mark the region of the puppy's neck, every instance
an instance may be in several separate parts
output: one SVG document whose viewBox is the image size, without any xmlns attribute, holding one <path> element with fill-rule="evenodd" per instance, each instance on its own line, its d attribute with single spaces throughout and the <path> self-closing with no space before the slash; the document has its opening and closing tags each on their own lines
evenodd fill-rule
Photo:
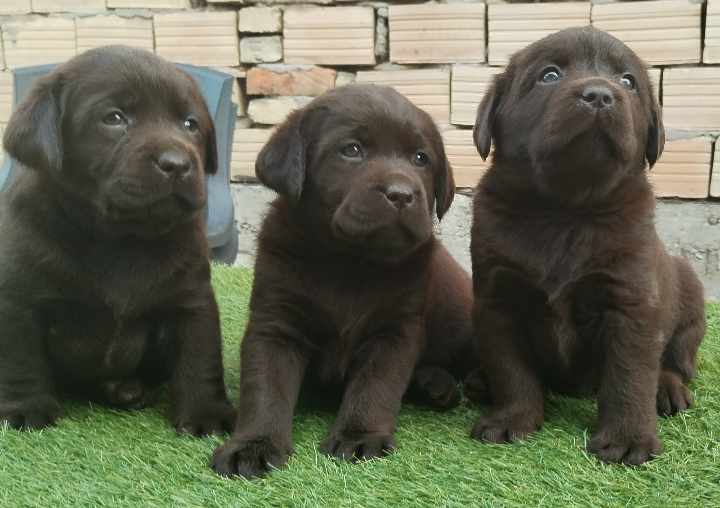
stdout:
<svg viewBox="0 0 720 508">
<path fill-rule="evenodd" d="M 517 214 L 557 213 L 590 216 L 605 216 L 622 215 L 629 218 L 653 217 L 655 205 L 655 200 L 652 188 L 644 171 L 630 172 L 609 189 L 601 192 L 591 187 L 580 189 L 571 193 L 541 190 L 531 177 L 534 168 L 529 167 L 524 171 L 519 171 L 516 165 L 495 161 L 481 181 L 478 191 L 489 197 L 495 205 L 507 209 L 508 213 Z"/>
<path fill-rule="evenodd" d="M 58 192 L 58 183 L 34 171 L 27 171 L 21 175 L 18 187 L 14 193 L 15 209 L 58 240 L 73 238 L 77 241 L 98 242 L 109 244 L 119 241 L 127 244 L 127 239 L 133 235 L 118 232 L 106 219 L 92 202 L 75 193 L 73 189 L 66 188 L 62 192 Z M 200 227 L 197 220 L 181 223 L 165 233 L 143 237 L 137 236 L 140 244 L 156 243 L 160 244 L 167 243 L 171 237 L 191 234 L 187 231 Z"/>
</svg>

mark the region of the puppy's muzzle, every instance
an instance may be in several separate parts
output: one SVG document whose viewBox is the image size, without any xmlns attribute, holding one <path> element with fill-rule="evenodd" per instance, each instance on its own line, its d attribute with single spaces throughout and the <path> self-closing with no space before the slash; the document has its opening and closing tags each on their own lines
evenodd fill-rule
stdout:
<svg viewBox="0 0 720 508">
<path fill-rule="evenodd" d="M 610 88 L 604 85 L 598 84 L 590 84 L 583 89 L 581 93 L 580 102 L 582 105 L 594 111 L 608 109 L 612 108 L 615 102 L 615 98 L 614 94 Z"/>
<path fill-rule="evenodd" d="M 154 166 L 162 174 L 167 177 L 174 178 L 182 178 L 188 176 L 192 169 L 193 165 L 193 161 L 189 154 L 185 151 L 180 150 L 176 148 L 170 148 L 163 151 L 154 157 Z"/>
<path fill-rule="evenodd" d="M 410 207 L 414 204 L 416 195 L 418 191 L 409 184 L 404 182 L 395 182 L 387 185 L 380 189 L 388 201 L 398 210 Z"/>
</svg>

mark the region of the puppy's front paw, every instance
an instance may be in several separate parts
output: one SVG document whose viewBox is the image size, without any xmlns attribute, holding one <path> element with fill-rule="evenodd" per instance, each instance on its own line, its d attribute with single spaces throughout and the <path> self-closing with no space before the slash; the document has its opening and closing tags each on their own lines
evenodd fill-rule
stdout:
<svg viewBox="0 0 720 508">
<path fill-rule="evenodd" d="M 177 412 L 173 420 L 173 424 L 178 432 L 192 435 L 198 437 L 210 435 L 219 435 L 231 432 L 235 423 L 236 411 L 228 402 L 218 402 L 199 404 L 191 408 L 185 408 Z"/>
<path fill-rule="evenodd" d="M 691 407 L 693 400 L 692 394 L 682 380 L 680 376 L 672 372 L 667 371 L 663 371 L 660 376 L 657 394 L 657 411 L 660 416 L 671 416 L 686 410 Z"/>
<path fill-rule="evenodd" d="M 348 461 L 356 461 L 362 459 L 366 460 L 385 456 L 392 452 L 396 447 L 393 435 L 389 434 L 366 433 L 350 432 L 334 432 L 321 443 L 320 448 L 322 452 L 329 456 Z"/>
<path fill-rule="evenodd" d="M 292 452 L 291 447 L 283 447 L 276 445 L 270 437 L 262 436 L 252 439 L 233 438 L 215 450 L 211 463 L 211 468 L 218 474 L 225 477 L 240 476 L 249 479 L 265 476 L 273 469 L 281 468 L 286 465 Z"/>
<path fill-rule="evenodd" d="M 542 419 L 533 417 L 527 413 L 521 412 L 513 412 L 500 410 L 479 418 L 472 430 L 471 435 L 474 439 L 494 443 L 508 443 L 513 442 L 527 438 L 530 434 L 538 430 L 542 424 Z"/>
<path fill-rule="evenodd" d="M 0 403 L 0 424 L 6 423 L 12 428 L 20 430 L 38 430 L 55 424 L 61 413 L 61 408 L 57 400 L 49 395 L 30 398 L 26 400 L 16 402 L 12 401 Z"/>
<path fill-rule="evenodd" d="M 614 429 L 601 429 L 592 436 L 587 446 L 588 451 L 594 454 L 602 461 L 608 463 L 622 463 L 628 465 L 640 465 L 650 460 L 662 452 L 662 445 L 654 432 L 633 434 Z"/>
</svg>

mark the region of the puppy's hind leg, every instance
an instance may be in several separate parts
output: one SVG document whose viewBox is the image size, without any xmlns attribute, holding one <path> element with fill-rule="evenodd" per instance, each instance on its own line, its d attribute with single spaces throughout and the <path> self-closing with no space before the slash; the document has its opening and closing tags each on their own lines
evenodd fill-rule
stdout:
<svg viewBox="0 0 720 508">
<path fill-rule="evenodd" d="M 62 412 L 56 396 L 56 389 L 45 345 L 45 336 L 46 330 L 39 322 L 33 311 L 12 301 L 0 293 L 0 362 L 0 426 L 7 424 L 12 428 L 25 430 L 38 429 L 53 425 Z"/>
<path fill-rule="evenodd" d="M 146 386 L 138 379 L 127 379 L 123 380 L 106 381 L 100 386 L 102 400 L 111 406 L 122 409 L 133 410 L 141 409 L 149 405 L 150 401 L 150 392 Z"/>
<path fill-rule="evenodd" d="M 706 326 L 703 291 L 702 285 L 688 263 L 683 258 L 674 258 L 678 272 L 680 290 L 678 296 L 680 320 L 673 334 L 665 348 L 662 359 L 662 370 L 660 374 L 657 396 L 657 413 L 664 416 L 674 415 L 687 409 L 692 405 L 693 399 L 691 393 L 686 385 L 695 375 L 696 358 L 698 349 L 706 331 Z"/>
<path fill-rule="evenodd" d="M 457 406 L 461 399 L 461 393 L 459 388 L 457 379 L 448 371 L 440 367 L 428 365 L 420 365 L 414 372 L 407 394 L 408 399 L 414 402 L 426 405 L 439 410 L 448 410 Z"/>
</svg>

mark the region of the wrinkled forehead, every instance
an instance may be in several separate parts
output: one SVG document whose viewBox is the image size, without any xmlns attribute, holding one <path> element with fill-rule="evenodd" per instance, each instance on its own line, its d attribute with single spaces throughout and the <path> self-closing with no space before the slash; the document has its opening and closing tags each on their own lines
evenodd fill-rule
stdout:
<svg viewBox="0 0 720 508">
<path fill-rule="evenodd" d="M 192 113 L 199 114 L 196 110 L 202 108 L 197 103 L 201 98 L 190 77 L 170 65 L 149 65 L 143 62 L 96 61 L 94 66 L 80 65 L 65 71 L 65 90 L 68 100 L 68 107 L 80 113 L 99 107 L 115 107 L 130 111 L 163 112 L 182 114 Z"/>
<path fill-rule="evenodd" d="M 306 127 L 324 145 L 347 139 L 353 139 L 367 145 L 371 145 L 382 151 L 396 151 L 402 149 L 429 147 L 433 144 L 433 137 L 437 135 L 435 127 L 430 117 L 405 100 L 395 100 L 394 96 L 387 100 L 358 96 L 340 97 L 335 100 L 317 104 L 310 112 L 310 120 Z"/>
<path fill-rule="evenodd" d="M 620 73 L 629 72 L 641 77 L 645 75 L 645 66 L 635 53 L 619 40 L 601 31 L 589 29 L 571 29 L 556 33 L 531 45 L 524 51 L 518 54 L 512 63 L 521 68 L 534 67 L 537 63 L 547 65 L 552 64 L 564 69 L 570 69 L 601 74 L 606 73 Z"/>
<path fill-rule="evenodd" d="M 395 111 L 371 111 L 353 114 L 347 111 L 326 113 L 313 115 L 322 126 L 316 129 L 317 146 L 322 150 L 340 142 L 349 141 L 356 141 L 367 147 L 371 148 L 374 155 L 386 155 L 397 154 L 419 149 L 434 150 L 433 131 L 420 116 L 412 115 L 402 115 Z"/>
</svg>

